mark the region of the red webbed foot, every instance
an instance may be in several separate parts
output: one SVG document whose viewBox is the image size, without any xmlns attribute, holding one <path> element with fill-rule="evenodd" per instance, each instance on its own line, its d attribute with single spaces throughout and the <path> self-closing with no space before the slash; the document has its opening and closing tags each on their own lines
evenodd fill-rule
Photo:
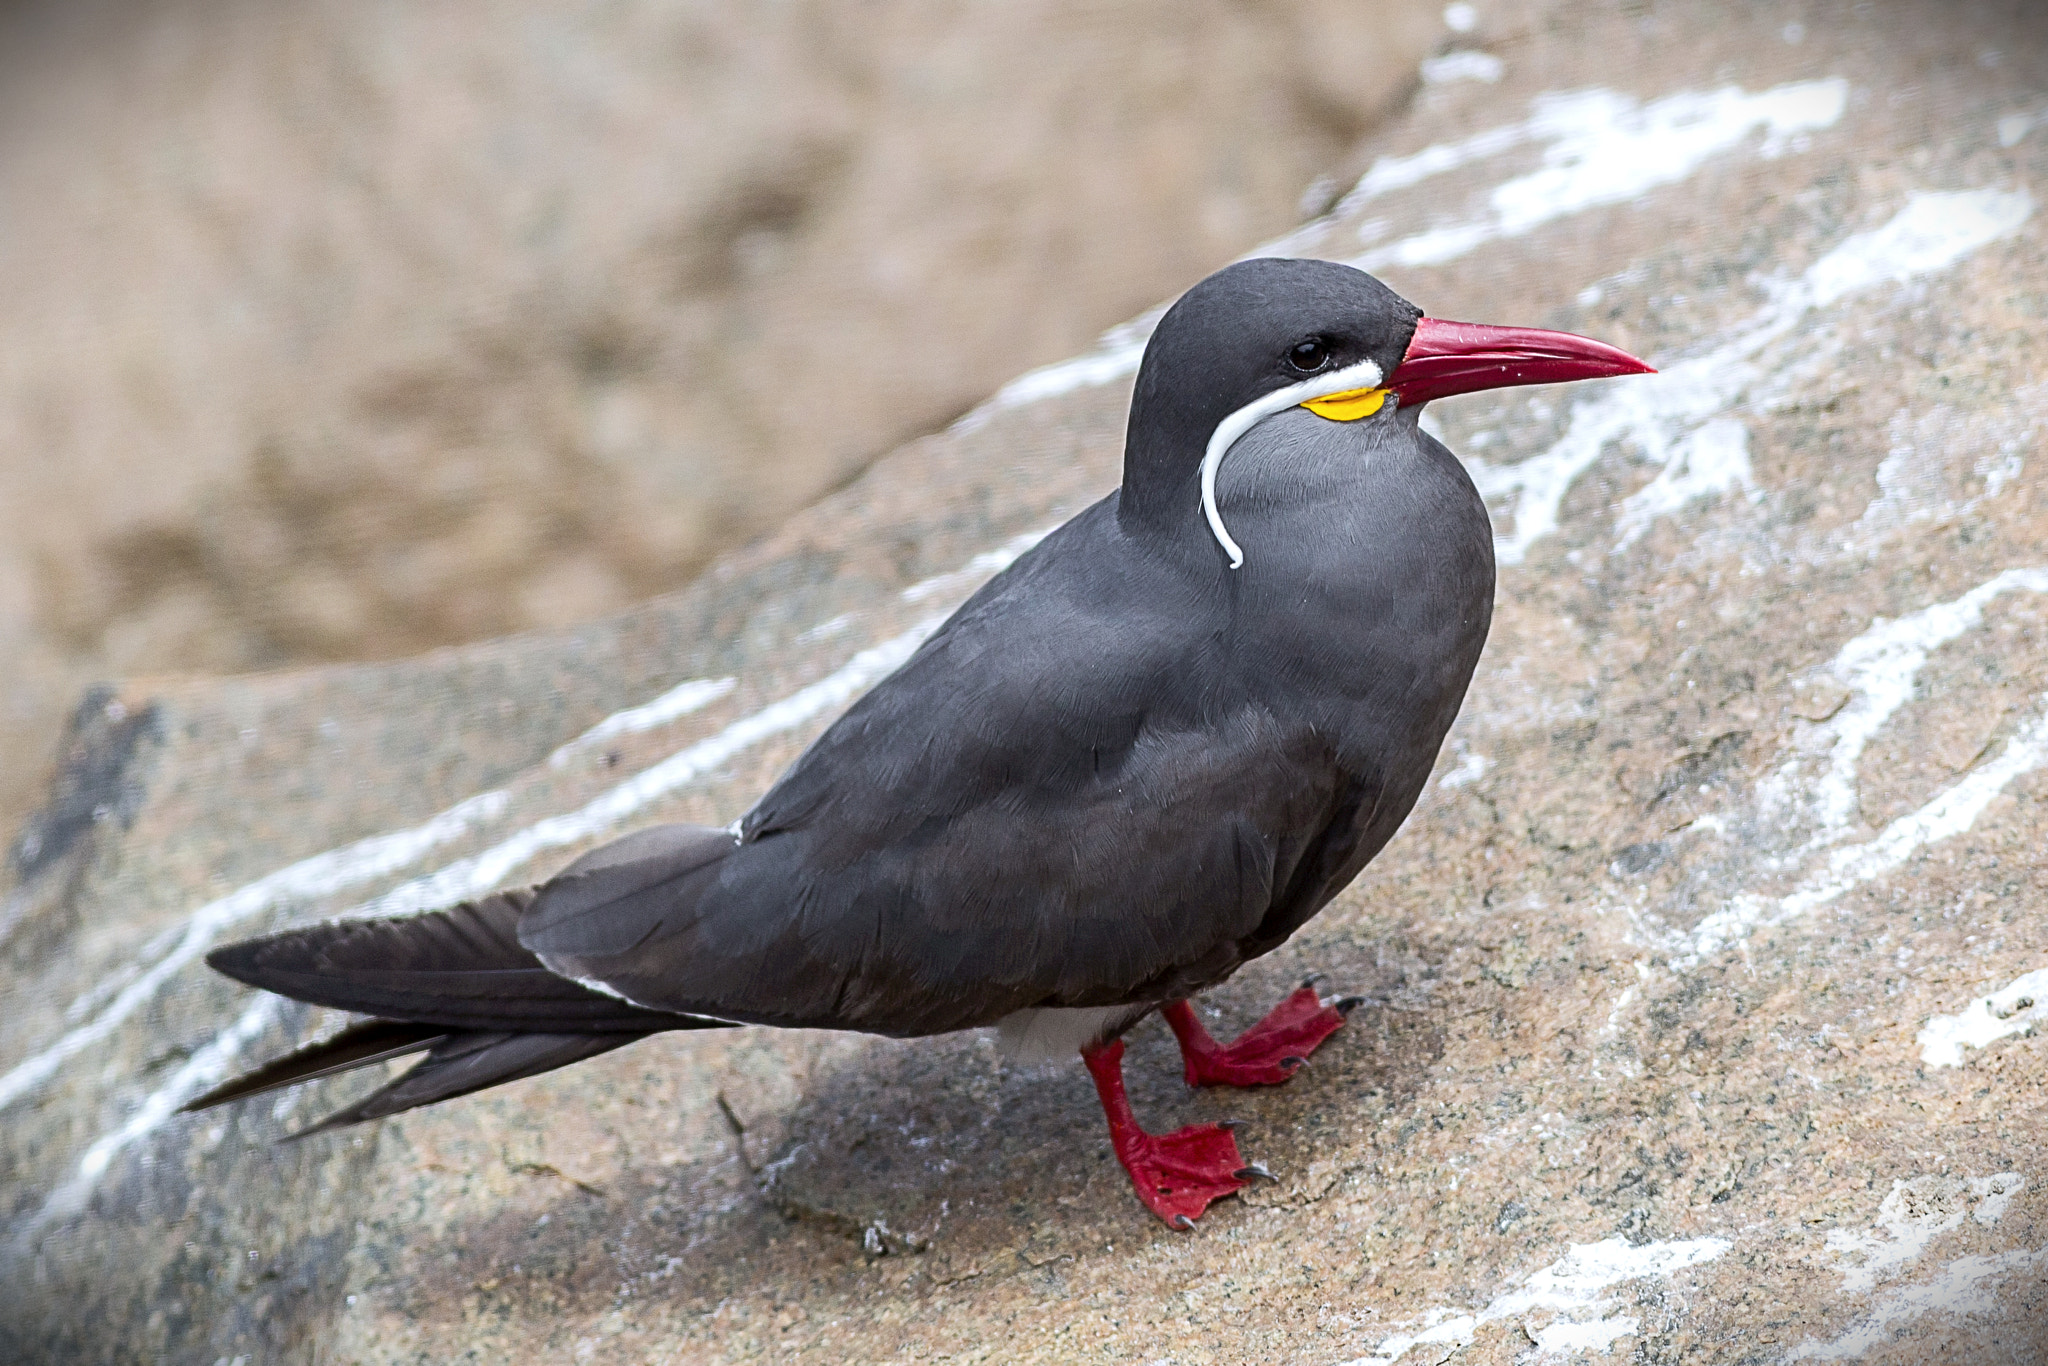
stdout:
<svg viewBox="0 0 2048 1366">
<path fill-rule="evenodd" d="M 1219 1085 L 1246 1086 L 1278 1084 L 1290 1079 L 1319 1045 L 1342 1025 L 1357 998 L 1340 998 L 1326 1003 L 1316 994 L 1312 977 L 1230 1045 L 1219 1044 L 1199 1022 L 1185 999 L 1163 1007 L 1161 1013 L 1177 1037 L 1183 1054 L 1185 1080 L 1192 1087 Z"/>
<path fill-rule="evenodd" d="M 1193 1125 L 1164 1135 L 1137 1134 L 1137 1141 L 1118 1151 L 1140 1200 L 1171 1227 L 1188 1230 L 1212 1202 L 1243 1188 L 1254 1174 L 1241 1157 L 1233 1133 L 1219 1124 Z"/>
<path fill-rule="evenodd" d="M 1263 1168 L 1244 1163 L 1229 1125 L 1221 1124 L 1194 1125 L 1163 1135 L 1148 1134 L 1137 1123 L 1126 1096 L 1121 1073 L 1122 1041 L 1081 1050 L 1108 1119 L 1113 1147 L 1142 1202 L 1173 1229 L 1189 1230 L 1212 1202 L 1237 1191 L 1255 1177 L 1269 1176 Z"/>
</svg>

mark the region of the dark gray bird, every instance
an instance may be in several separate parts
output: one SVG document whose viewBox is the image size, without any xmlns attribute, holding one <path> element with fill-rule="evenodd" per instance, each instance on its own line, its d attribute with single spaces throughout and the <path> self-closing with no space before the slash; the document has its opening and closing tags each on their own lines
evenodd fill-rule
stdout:
<svg viewBox="0 0 2048 1366">
<path fill-rule="evenodd" d="M 1136 377 L 1121 487 L 1059 528 L 978 592 L 904 664 L 828 728 L 732 830 L 676 825 L 644 829 L 583 856 L 544 884 L 408 919 L 326 924 L 235 944 L 210 955 L 212 967 L 247 984 L 372 1018 L 199 1098 L 192 1109 L 417 1051 L 427 1056 L 401 1078 L 307 1132 L 395 1113 L 585 1059 L 658 1031 L 741 1024 L 846 1029 L 908 1038 L 993 1025 L 1016 1057 L 1081 1053 L 1096 1081 L 1119 1155 L 1145 1205 L 1179 1228 L 1255 1174 L 1219 1125 L 1154 1136 L 1140 1129 L 1123 1094 L 1120 1034 L 1159 1009 L 1180 1039 L 1191 1085 L 1283 1082 L 1345 1016 L 1307 985 L 1228 1047 L 1203 1032 L 1186 1000 L 1278 946 L 1345 887 L 1393 835 L 1420 795 L 1482 651 L 1495 590 L 1490 518 L 1459 460 L 1417 425 L 1427 400 L 1470 390 L 1648 371 L 1625 353 L 1580 337 L 1430 320 L 1371 276 L 1327 261 L 1258 258 L 1228 267 L 1189 290 L 1161 319 Z"/>
</svg>

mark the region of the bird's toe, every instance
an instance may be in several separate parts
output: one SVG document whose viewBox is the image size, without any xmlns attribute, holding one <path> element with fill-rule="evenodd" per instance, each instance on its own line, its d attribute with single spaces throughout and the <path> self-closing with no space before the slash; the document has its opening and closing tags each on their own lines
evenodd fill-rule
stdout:
<svg viewBox="0 0 2048 1366">
<path fill-rule="evenodd" d="M 1247 1164 L 1239 1153 L 1233 1133 L 1219 1124 L 1203 1124 L 1160 1135 L 1143 1135 L 1144 1141 L 1123 1157 L 1139 1199 L 1170 1227 L 1185 1232 L 1212 1202 L 1242 1189 L 1252 1178 L 1244 1173 L 1257 1164 Z"/>
</svg>

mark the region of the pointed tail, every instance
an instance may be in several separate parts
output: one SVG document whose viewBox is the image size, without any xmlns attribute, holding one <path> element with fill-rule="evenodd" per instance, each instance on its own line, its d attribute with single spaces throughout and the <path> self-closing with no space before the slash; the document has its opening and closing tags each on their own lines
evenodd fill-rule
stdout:
<svg viewBox="0 0 2048 1366">
<path fill-rule="evenodd" d="M 300 1132 L 295 1138 L 445 1100 L 594 1057 L 659 1031 L 724 1027 L 724 1022 L 645 1009 L 551 972 L 517 941 L 517 923 L 536 893 L 525 888 L 408 919 L 330 923 L 225 946 L 207 957 L 212 968 L 245 983 L 308 1002 L 367 1014 L 373 1017 L 257 1069 L 187 1103 L 185 1110 L 200 1109 L 424 1051 L 421 1062 L 373 1094 Z"/>
</svg>

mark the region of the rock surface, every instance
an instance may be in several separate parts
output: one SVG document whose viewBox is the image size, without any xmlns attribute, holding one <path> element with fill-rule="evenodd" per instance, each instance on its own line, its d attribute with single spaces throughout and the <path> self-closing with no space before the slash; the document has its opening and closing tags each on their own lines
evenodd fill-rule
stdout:
<svg viewBox="0 0 2048 1366">
<path fill-rule="evenodd" d="M 1156 1126 L 1235 1113 L 1245 1149 L 1279 1175 L 1177 1236 L 1128 1198 L 1080 1068 L 1005 1073 L 979 1036 L 908 1043 L 763 1031 L 649 1041 L 589 1064 L 359 1131 L 274 1146 L 361 1081 L 193 1119 L 170 1111 L 216 1077 L 334 1022 L 209 979 L 196 957 L 218 940 L 322 915 L 403 909 L 530 877 L 636 821 L 732 819 L 820 725 L 1028 537 L 1111 486 L 1137 329 L 1012 387 L 947 434 L 913 444 L 681 593 L 597 624 L 393 663 L 92 696 L 5 911 L 9 1009 L 0 1067 L 7 1234 L 0 1353 L 14 1359 L 1354 1362 L 1531 1361 L 2036 1363 L 2048 1358 L 2048 1087 L 2032 1027 L 2048 1013 L 2040 909 L 2048 782 L 2048 487 L 2041 470 L 2048 32 L 2032 6 L 1496 3 L 1396 127 L 1356 192 L 1284 250 L 1362 260 L 1435 314 L 1591 331 L 1657 361 L 1660 378 L 1443 403 L 1434 416 L 1495 507 L 1503 568 L 1494 637 L 1429 794 L 1382 859 L 1294 942 L 1203 1002 L 1230 1030 L 1309 970 L 1372 998 L 1297 1080 L 1272 1092 L 1186 1095 L 1164 1029 L 1140 1026 L 1129 1063 L 1138 1110 Z"/>
</svg>

